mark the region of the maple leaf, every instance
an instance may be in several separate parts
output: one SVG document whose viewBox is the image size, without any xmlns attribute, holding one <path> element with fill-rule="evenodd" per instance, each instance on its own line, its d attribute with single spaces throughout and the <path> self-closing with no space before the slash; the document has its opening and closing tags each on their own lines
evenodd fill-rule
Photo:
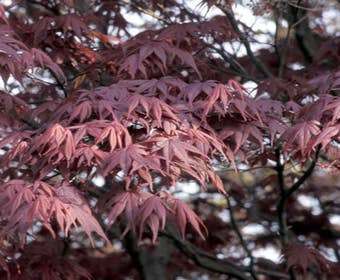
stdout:
<svg viewBox="0 0 340 280">
<path fill-rule="evenodd" d="M 76 148 L 72 132 L 68 129 L 59 124 L 55 124 L 44 132 L 41 136 L 36 137 L 36 143 L 30 148 L 30 153 L 39 152 L 37 153 L 43 155 L 47 157 L 47 162 L 55 164 L 59 164 L 62 160 L 66 160 L 68 165 L 72 162 L 75 152 Z"/>
<path fill-rule="evenodd" d="M 214 4 L 221 15 L 213 17 L 200 9 L 192 9 L 185 1 L 165 0 L 114 1 L 36 0 L 32 1 L 0 1 L 0 85 L 0 169 L 0 278 L 58 280 L 62 279 L 79 280 L 85 278 L 105 279 L 138 278 L 138 273 L 163 278 L 156 272 L 170 270 L 176 275 L 182 271 L 195 274 L 203 267 L 210 270 L 223 272 L 229 278 L 247 279 L 252 276 L 244 268 L 244 254 L 234 255 L 230 264 L 212 257 L 219 251 L 231 252 L 242 245 L 250 256 L 260 246 L 276 246 L 276 237 L 271 230 L 255 234 L 249 238 L 235 237 L 231 230 L 235 226 L 224 220 L 224 194 L 228 188 L 235 204 L 235 219 L 271 225 L 273 219 L 287 219 L 293 232 L 303 243 L 282 248 L 288 269 L 319 274 L 327 278 L 340 278 L 337 264 L 329 264 L 317 250 L 302 245 L 317 241 L 319 247 L 336 247 L 337 238 L 336 225 L 330 221 L 337 209 L 337 177 L 330 174 L 339 170 L 340 99 L 339 38 L 320 27 L 327 23 L 324 11 L 332 11 L 327 5 L 319 5 L 312 17 L 307 0 L 286 10 L 283 15 L 276 13 L 278 1 L 254 1 L 245 7 L 252 9 L 256 17 L 268 12 L 274 16 L 265 18 L 266 23 L 280 26 L 282 17 L 288 19 L 295 36 L 281 37 L 281 27 L 275 36 L 268 36 L 265 31 L 249 25 L 237 16 L 239 6 L 232 5 L 232 0 L 205 0 L 209 10 Z M 161 246 L 155 248 L 147 243 L 136 251 L 133 236 L 148 237 L 154 244 L 169 218 L 183 238 L 191 228 L 192 240 L 201 250 L 185 242 L 172 242 L 176 258 Z M 286 274 L 277 264 L 257 258 L 254 273 L 270 272 L 284 278 Z M 300 196 L 317 197 L 325 213 L 314 216 L 300 202 Z M 301 175 L 298 169 L 320 146 L 322 150 L 316 166 L 324 167 L 323 172 L 315 172 L 314 163 Z M 198 185 L 206 193 L 192 194 L 188 186 L 177 191 L 177 183 Z M 268 42 L 276 52 L 262 46 L 252 45 L 263 35 L 276 41 Z M 146 23 L 141 26 L 127 18 L 136 14 Z M 100 224 L 111 225 L 109 241 Z M 129 256 L 139 252 L 137 269 Z M 122 225 L 124 242 L 115 233 Z M 181 201 L 171 196 L 173 192 L 188 199 Z M 282 203 L 284 211 L 274 211 L 278 202 Z M 298 189 L 298 200 L 288 196 Z M 200 215 L 190 208 L 190 203 L 199 209 Z M 286 194 L 277 190 L 287 184 Z M 241 174 L 234 175 L 232 168 L 239 169 Z M 313 38 L 312 44 L 304 45 L 308 38 Z M 243 178 L 250 187 L 242 188 Z M 238 46 L 245 47 L 246 53 L 240 52 Z M 96 216 L 93 207 L 102 212 Z M 182 253 L 189 259 L 183 262 Z M 141 27 L 144 31 L 133 35 Z M 255 88 L 251 94 L 247 87 Z M 211 233 L 207 239 L 207 227 Z"/>
<path fill-rule="evenodd" d="M 129 47 L 133 50 L 128 51 L 127 57 L 124 57 L 124 61 L 121 65 L 119 69 L 119 73 L 126 71 L 128 72 L 130 76 L 134 79 L 138 71 L 142 73 L 145 78 L 148 77 L 146 65 L 152 65 L 159 69 L 164 75 L 167 70 L 169 65 L 173 63 L 174 59 L 180 59 L 181 64 L 185 64 L 193 68 L 200 78 L 200 73 L 196 65 L 195 61 L 190 53 L 177 47 L 172 45 L 167 42 L 163 41 L 152 41 L 140 42 L 136 40 L 138 47 L 134 46 L 132 47 L 127 44 L 126 49 Z"/>
<path fill-rule="evenodd" d="M 96 232 L 101 237 L 108 242 L 106 235 L 93 215 L 88 203 L 74 187 L 63 185 L 57 188 L 41 181 L 37 181 L 32 184 L 21 180 L 12 180 L 4 184 L 0 185 L 0 200 L 2 204 L 7 206 L 0 211 L 3 218 L 7 223 L 4 230 L 7 232 L 17 232 L 21 234 L 25 237 L 27 229 L 33 226 L 34 222 L 39 221 L 48 229 L 53 237 L 57 236 L 51 225 L 53 217 L 56 220 L 61 232 L 67 236 L 71 227 L 81 227 L 89 237 L 92 245 L 94 246 L 94 241 L 92 237 L 92 232 Z"/>
<path fill-rule="evenodd" d="M 323 149 L 333 140 L 340 140 L 340 125 L 336 125 L 334 126 L 330 126 L 325 128 L 321 130 L 320 134 L 314 139 L 313 143 L 312 148 L 314 148 L 320 144 L 321 144 L 321 148 Z"/>
<path fill-rule="evenodd" d="M 83 165 L 83 163 L 86 163 L 86 166 L 91 167 L 89 166 L 103 164 L 108 155 L 108 153 L 101 150 L 95 145 L 80 145 L 75 152 L 74 157 L 75 160 L 77 160 L 77 167 L 79 167 Z"/>
<path fill-rule="evenodd" d="M 107 227 L 109 227 L 116 221 L 117 217 L 124 213 L 125 218 L 127 222 L 127 224 L 123 234 L 124 235 L 130 230 L 135 231 L 137 214 L 142 200 L 146 195 L 142 193 L 134 191 L 128 191 L 120 193 L 113 196 L 104 204 L 103 209 L 110 209 L 107 218 L 108 222 Z"/>
<path fill-rule="evenodd" d="M 205 104 L 205 108 L 203 114 L 203 116 L 207 116 L 208 112 L 212 110 L 213 107 L 216 111 L 217 111 L 223 115 L 226 113 L 228 102 L 229 104 L 229 98 L 232 97 L 232 93 L 227 89 L 225 85 L 219 84 L 213 90 L 209 95 L 208 98 L 207 102 Z M 219 100 L 222 106 L 218 106 L 218 102 Z"/>
<path fill-rule="evenodd" d="M 188 143 L 183 141 L 177 136 L 156 134 L 148 140 L 143 143 L 148 144 L 152 144 L 151 153 L 160 152 L 160 153 L 165 161 L 167 174 L 169 171 L 169 167 L 172 162 L 178 162 L 182 163 L 190 168 L 190 158 L 189 153 L 203 158 L 208 159 L 209 158 L 194 146 Z"/>
<path fill-rule="evenodd" d="M 203 97 L 207 96 L 212 92 L 216 85 L 216 81 L 210 80 L 202 82 L 200 82 L 196 81 L 187 85 L 182 89 L 180 98 L 181 98 L 187 101 L 189 106 L 189 109 L 193 110 L 197 110 L 197 101 L 201 100 Z M 194 103 L 195 101 L 195 105 L 194 107 Z"/>
<path fill-rule="evenodd" d="M 106 127 L 98 137 L 96 141 L 96 144 L 101 143 L 103 143 L 105 139 L 107 139 L 110 146 L 110 152 L 112 152 L 116 147 L 120 148 L 128 146 L 132 144 L 132 139 L 128 131 L 123 125 L 118 122 L 112 122 L 111 124 Z"/>
<path fill-rule="evenodd" d="M 337 88 L 340 84 L 340 71 L 338 70 L 334 72 L 327 72 L 317 76 L 311 79 L 307 82 L 307 85 L 309 90 L 313 89 L 322 94 L 328 94 L 333 88 Z"/>
<path fill-rule="evenodd" d="M 39 49 L 33 48 L 31 50 L 31 54 L 32 58 L 39 66 L 43 68 L 47 67 L 48 68 L 56 74 L 56 76 L 62 78 L 65 82 L 66 78 L 61 68 L 54 62 L 52 60 L 46 53 Z"/>
<path fill-rule="evenodd" d="M 207 21 L 193 22 L 177 24 L 173 24 L 161 30 L 161 31 L 157 38 L 161 40 L 163 39 L 174 40 L 178 45 L 184 41 L 188 41 L 188 38 L 201 38 L 208 35 L 213 35 L 215 38 L 220 37 L 226 38 L 230 38 L 234 37 L 233 30 L 229 27 L 229 23 L 224 16 L 216 16 L 211 19 Z"/>
<path fill-rule="evenodd" d="M 306 274 L 308 268 L 315 268 L 321 272 L 328 272 L 330 264 L 320 252 L 314 248 L 308 247 L 302 244 L 288 244 L 283 249 L 282 254 L 283 252 L 283 258 L 287 261 L 286 266 L 288 271 L 291 268 L 295 268 L 299 270 L 304 274 Z"/>
<path fill-rule="evenodd" d="M 173 216 L 180 231 L 180 233 L 183 239 L 185 238 L 185 232 L 188 224 L 190 224 L 193 228 L 200 236 L 204 240 L 206 235 L 207 237 L 208 232 L 207 228 L 201 220 L 187 204 L 178 199 L 176 199 L 172 198 L 171 200 L 172 204 Z M 201 229 L 203 229 L 203 233 L 202 231 Z"/>
<path fill-rule="evenodd" d="M 146 226 L 150 228 L 152 235 L 152 243 L 156 243 L 157 236 L 160 228 L 164 231 L 167 216 L 167 212 L 171 210 L 164 200 L 162 200 L 159 196 L 155 195 L 151 195 L 151 196 L 144 200 L 138 212 L 138 218 L 140 231 L 139 232 L 139 241 L 141 240 L 143 232 Z"/>
<path fill-rule="evenodd" d="M 173 100 L 174 102 L 177 100 L 176 96 L 171 96 L 171 90 L 177 89 L 180 90 L 187 86 L 187 83 L 178 78 L 171 76 L 164 76 L 159 79 L 143 80 L 126 80 L 125 83 L 130 82 L 128 83 L 133 83 L 133 87 L 129 86 L 130 89 L 137 93 L 149 96 L 159 97 L 162 100 Z"/>
<path fill-rule="evenodd" d="M 230 138 L 234 141 L 235 145 L 233 152 L 236 153 L 246 142 L 247 141 L 251 140 L 253 142 L 252 140 L 255 140 L 261 148 L 263 151 L 263 139 L 261 131 L 254 125 L 250 123 L 250 124 L 239 123 L 235 121 L 236 122 L 231 122 L 224 125 L 222 130 L 219 135 L 220 139 L 226 140 Z"/>
<path fill-rule="evenodd" d="M 224 146 L 223 142 L 216 138 L 216 134 L 215 136 L 212 131 L 210 134 L 203 131 L 196 126 L 193 127 L 186 130 L 186 134 L 192 142 L 202 153 L 207 155 L 209 154 L 214 155 L 216 151 L 217 152 L 221 155 L 227 158 L 227 157 L 224 152 Z"/>
<path fill-rule="evenodd" d="M 69 120 L 70 123 L 77 118 L 78 118 L 81 123 L 85 120 L 91 116 L 93 108 L 93 103 L 92 103 L 88 100 L 83 102 L 82 102 L 73 109 L 71 114 Z"/>
<path fill-rule="evenodd" d="M 340 118 L 340 97 L 332 97 L 329 101 L 325 106 L 325 111 L 327 111 L 332 117 L 330 125 L 331 124 L 336 124 L 336 123 Z"/>
<path fill-rule="evenodd" d="M 53 30 L 57 31 L 61 30 L 65 35 L 69 32 L 73 33 L 80 38 L 84 35 L 91 36 L 92 32 L 84 21 L 83 17 L 74 13 L 75 14 L 67 14 L 53 17 L 49 16 L 42 17 L 31 26 L 32 30 L 34 30 L 34 45 L 38 45 L 42 42 L 48 37 L 49 31 Z"/>
<path fill-rule="evenodd" d="M 0 72 L 1 76 L 6 84 L 11 74 L 17 81 L 22 81 L 23 75 L 28 66 L 32 66 L 32 59 L 29 55 L 29 50 L 27 46 L 22 42 L 16 38 L 15 34 L 10 26 L 6 25 L 0 24 L 1 29 L 0 34 L 0 54 L 1 60 L 0 65 L 1 67 Z"/>
<path fill-rule="evenodd" d="M 165 174 L 162 170 L 159 158 L 151 156 L 147 151 L 143 145 L 137 144 L 132 144 L 125 148 L 117 149 L 111 153 L 107 155 L 104 161 L 101 165 L 101 172 L 105 177 L 109 172 L 114 172 L 123 171 L 125 177 L 126 185 L 126 189 L 129 189 L 131 178 L 135 175 L 139 174 L 141 178 L 146 180 L 152 190 L 152 181 L 151 174 L 149 177 L 147 174 L 154 171 L 160 174 Z"/>
<path fill-rule="evenodd" d="M 286 144 L 285 148 L 287 149 L 291 147 L 293 143 L 296 143 L 299 150 L 304 151 L 306 150 L 308 144 L 312 137 L 313 136 L 317 135 L 321 132 L 319 127 L 320 123 L 317 121 L 313 120 L 311 121 L 307 121 L 299 123 L 296 124 L 289 128 L 282 134 L 281 139 L 286 140 Z"/>
<path fill-rule="evenodd" d="M 257 99 L 256 102 L 256 107 L 258 110 L 261 117 L 259 118 L 263 121 L 263 125 L 261 125 L 261 129 L 267 132 L 269 132 L 271 145 L 273 145 L 276 136 L 280 136 L 285 131 L 286 127 L 282 120 L 283 114 L 285 109 L 289 112 L 292 110 L 294 114 L 298 113 L 301 107 L 294 102 L 288 102 L 284 105 L 281 101 L 266 99 Z M 251 125 L 257 124 L 254 121 Z"/>
<path fill-rule="evenodd" d="M 151 126 L 156 127 L 162 127 L 163 120 L 170 119 L 175 125 L 179 121 L 175 113 L 174 109 L 164 102 L 157 98 L 151 97 L 147 97 L 140 95 L 136 94 L 132 96 L 127 100 L 129 107 L 127 114 L 127 118 L 131 117 L 132 111 L 135 115 L 139 114 L 145 118 L 151 118 L 152 120 Z M 136 117 L 134 119 L 138 120 L 141 118 Z"/>
</svg>

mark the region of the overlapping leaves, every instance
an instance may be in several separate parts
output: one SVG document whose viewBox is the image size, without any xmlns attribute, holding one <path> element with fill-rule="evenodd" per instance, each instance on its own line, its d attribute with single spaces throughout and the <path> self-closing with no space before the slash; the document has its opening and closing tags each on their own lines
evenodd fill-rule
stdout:
<svg viewBox="0 0 340 280">
<path fill-rule="evenodd" d="M 3 206 L 0 211 L 2 219 L 7 222 L 1 234 L 5 234 L 18 232 L 25 236 L 28 229 L 32 227 L 34 223 L 38 221 L 49 230 L 54 238 L 57 233 L 52 225 L 53 221 L 57 222 L 60 231 L 67 237 L 71 229 L 81 227 L 90 239 L 93 246 L 94 242 L 92 235 L 94 232 L 107 241 L 106 235 L 96 219 L 92 214 L 91 209 L 88 203 L 80 193 L 73 187 L 66 185 L 56 187 L 48 184 L 42 181 L 36 181 L 33 183 L 28 183 L 22 180 L 12 180 L 0 185 L 0 201 Z"/>
</svg>

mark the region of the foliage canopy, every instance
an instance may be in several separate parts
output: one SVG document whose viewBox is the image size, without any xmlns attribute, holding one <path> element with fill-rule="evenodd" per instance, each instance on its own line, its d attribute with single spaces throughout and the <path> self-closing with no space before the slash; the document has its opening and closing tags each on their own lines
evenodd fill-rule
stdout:
<svg viewBox="0 0 340 280">
<path fill-rule="evenodd" d="M 339 210 L 340 126 L 340 53 L 339 26 L 330 20 L 330 15 L 339 16 L 339 1 L 286 0 L 276 1 L 202 1 L 196 6 L 189 1 L 169 0 L 164 1 L 142 0 L 133 1 L 21 0 L 0 3 L 0 75 L 4 85 L 0 93 L 0 241 L 1 279 L 148 279 L 197 279 L 202 272 L 210 279 L 323 279 L 340 279 L 340 242 Z M 252 26 L 239 20 L 238 10 L 251 12 L 251 16 L 275 27 L 269 31 L 256 23 Z M 279 262 L 259 255 L 259 249 L 271 248 L 282 257 Z M 131 15 L 144 21 L 136 33 Z M 189 186 L 199 189 L 188 196 Z"/>
</svg>

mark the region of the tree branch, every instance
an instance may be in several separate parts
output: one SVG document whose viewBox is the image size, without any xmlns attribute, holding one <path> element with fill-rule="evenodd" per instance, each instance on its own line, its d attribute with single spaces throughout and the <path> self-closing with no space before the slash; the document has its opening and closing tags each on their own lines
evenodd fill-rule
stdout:
<svg viewBox="0 0 340 280">
<path fill-rule="evenodd" d="M 280 237 L 282 246 L 288 242 L 288 231 L 286 221 L 286 214 L 285 209 L 287 201 L 292 194 L 301 187 L 304 182 L 310 177 L 313 172 L 317 162 L 321 146 L 319 144 L 316 151 L 315 158 L 309 167 L 299 179 L 287 190 L 284 189 L 283 180 L 283 167 L 280 162 L 279 163 L 280 158 L 277 159 L 277 169 L 279 180 L 279 186 L 281 180 L 281 188 L 280 186 L 281 194 L 280 199 L 277 206 L 278 220 L 280 230 Z M 280 156 L 280 152 L 276 155 Z"/>
<path fill-rule="evenodd" d="M 257 280 L 258 278 L 254 270 L 254 259 L 252 254 L 248 247 L 238 226 L 235 219 L 233 210 L 230 199 L 228 195 L 225 195 L 228 205 L 228 209 L 229 211 L 231 224 L 239 239 L 240 243 L 247 255 L 250 260 L 249 266 L 249 270 L 253 279 Z"/>
<path fill-rule="evenodd" d="M 280 198 L 281 198 L 277 207 L 278 217 L 279 231 L 280 235 L 280 239 L 282 246 L 287 243 L 287 229 L 286 218 L 286 214 L 283 208 L 284 208 L 285 200 L 283 200 L 286 194 L 285 188 L 284 177 L 284 166 L 281 162 L 281 153 L 279 148 L 278 147 L 275 151 L 276 161 L 276 166 L 275 168 L 277 172 L 279 189 L 280 191 Z"/>
<path fill-rule="evenodd" d="M 225 262 L 224 261 L 222 265 L 219 260 L 213 256 L 208 256 L 195 247 L 189 243 L 180 238 L 175 236 L 175 235 L 165 231 L 161 231 L 162 235 L 172 240 L 177 248 L 184 254 L 189 258 L 195 262 L 195 264 L 212 272 L 217 273 L 223 274 L 235 277 L 242 280 L 252 280 L 252 277 L 247 276 L 247 272 L 243 271 L 230 263 Z M 169 227 L 166 228 L 169 230 Z"/>
<path fill-rule="evenodd" d="M 318 43 L 314 36 L 315 36 L 309 26 L 309 22 L 306 10 L 300 7 L 296 7 L 289 3 L 290 7 L 290 12 L 292 16 L 288 18 L 289 24 L 294 28 L 295 32 L 295 37 L 298 45 L 305 59 L 309 63 L 311 63 L 316 52 Z"/>
<path fill-rule="evenodd" d="M 251 49 L 250 44 L 245 34 L 239 29 L 238 24 L 236 20 L 232 11 L 225 8 L 220 5 L 215 5 L 226 15 L 230 23 L 234 30 L 238 35 L 241 41 L 245 47 L 248 55 L 258 69 L 266 78 L 271 77 L 273 76 L 264 64 L 256 57 Z"/>
<path fill-rule="evenodd" d="M 237 72 L 237 75 L 241 76 L 241 77 L 251 81 L 258 82 L 257 79 L 248 74 L 244 68 L 229 54 L 211 44 L 206 43 L 206 46 L 212 49 L 218 53 L 223 59 L 225 62 L 229 63 L 231 68 L 236 72 Z"/>
<path fill-rule="evenodd" d="M 238 279 L 252 280 L 246 273 L 250 271 L 249 267 L 237 266 L 225 260 L 218 259 L 215 255 L 210 254 L 200 250 L 184 240 L 171 233 L 166 231 L 162 231 L 161 234 L 166 237 L 172 240 L 177 248 L 188 257 L 193 260 L 195 264 L 212 272 L 224 274 L 230 276 L 236 277 Z M 289 275 L 279 272 L 260 268 L 256 270 L 257 275 L 258 274 L 269 276 L 280 279 L 290 279 Z"/>
</svg>

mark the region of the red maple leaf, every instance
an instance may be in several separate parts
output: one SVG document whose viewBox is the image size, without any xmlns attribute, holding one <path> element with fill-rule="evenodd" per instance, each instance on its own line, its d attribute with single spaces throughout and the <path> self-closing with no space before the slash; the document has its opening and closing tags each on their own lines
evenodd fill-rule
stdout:
<svg viewBox="0 0 340 280">
<path fill-rule="evenodd" d="M 201 220 L 189 206 L 184 202 L 178 199 L 171 198 L 172 207 L 173 211 L 174 211 L 173 216 L 174 221 L 175 219 L 176 224 L 178 227 L 182 238 L 185 238 L 185 232 L 187 228 L 188 225 L 191 225 L 195 231 L 199 234 L 202 239 L 205 239 L 205 236 L 207 236 L 208 232 L 207 228 Z M 203 228 L 203 233 L 202 231 Z"/>
</svg>

